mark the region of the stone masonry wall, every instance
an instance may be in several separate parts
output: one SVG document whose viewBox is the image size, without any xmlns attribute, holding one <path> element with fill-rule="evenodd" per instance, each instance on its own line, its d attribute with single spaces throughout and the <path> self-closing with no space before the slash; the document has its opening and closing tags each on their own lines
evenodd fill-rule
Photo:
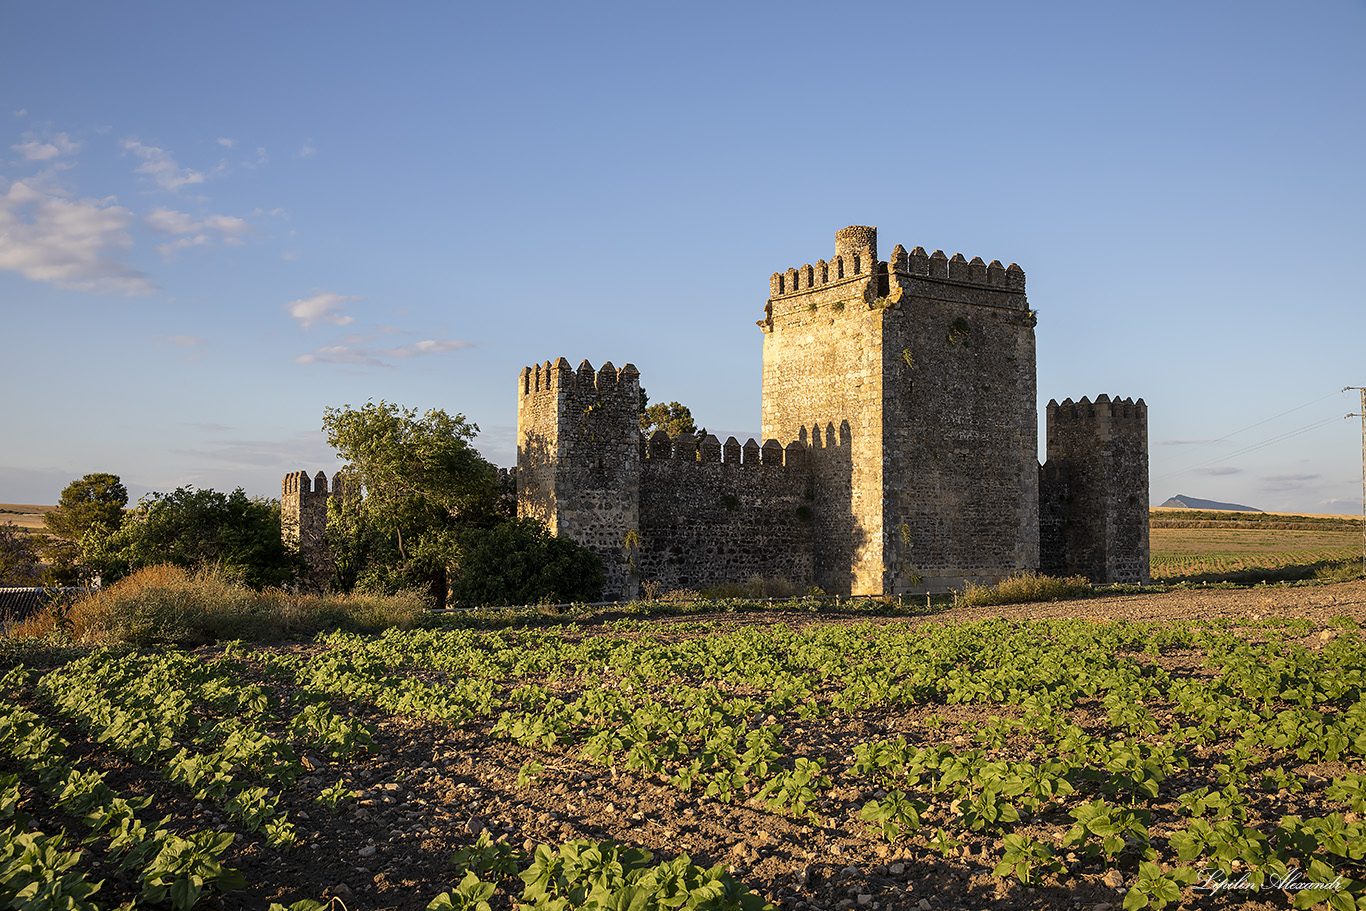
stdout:
<svg viewBox="0 0 1366 911">
<path fill-rule="evenodd" d="M 772 275 L 764 319 L 758 323 L 764 332 L 761 432 L 762 438 L 821 445 L 813 454 L 814 568 L 817 584 L 829 593 L 882 593 L 884 589 L 883 455 L 882 451 L 883 323 L 881 311 L 869 309 L 878 296 L 876 229 L 853 225 L 837 233 L 834 258 Z"/>
<path fill-rule="evenodd" d="M 876 227 L 852 226 L 837 232 L 835 258 L 772 275 L 764 321 L 763 436 L 823 443 L 825 451 L 814 454 L 816 575 L 821 586 L 832 592 L 878 594 L 961 586 L 964 580 L 986 583 L 1037 565 L 1037 480 L 1033 314 L 1028 310 L 1021 268 L 895 247 L 890 264 L 877 261 Z"/>
<path fill-rule="evenodd" d="M 681 588 L 702 589 L 727 582 L 744 582 L 756 577 L 780 577 L 804 586 L 813 583 L 812 548 L 812 491 L 806 447 L 793 441 L 785 450 L 776 440 L 768 440 L 762 448 L 752 439 L 742 447 L 732 436 L 723 446 L 713 434 L 699 441 L 690 435 L 672 440 L 661 430 L 648 440 L 642 439 L 640 498 L 641 545 L 637 557 L 641 581 L 659 582 L 665 590 Z"/>
<path fill-rule="evenodd" d="M 1093 404 L 1088 398 L 1048 402 L 1046 428 L 1048 459 L 1041 473 L 1040 503 L 1048 548 L 1041 553 L 1041 569 L 1052 574 L 1082 574 L 1095 583 L 1140 583 L 1149 581 L 1147 406 L 1142 399 L 1113 400 L 1102 394 Z"/>
<path fill-rule="evenodd" d="M 884 304 L 884 430 L 889 592 L 959 589 L 967 582 L 989 584 L 1038 566 L 1037 434 L 1034 318 L 1025 296 L 1025 276 L 1018 266 L 923 251 L 919 246 L 908 252 L 898 244 L 888 263 L 888 291 Z"/>
<path fill-rule="evenodd" d="M 640 462 L 638 420 L 640 396 L 639 373 L 630 363 L 618 370 L 608 361 L 596 372 L 586 359 L 575 372 L 562 357 L 556 362 L 523 369 L 519 378 L 518 417 L 518 515 L 541 518 L 555 535 L 564 535 L 592 549 L 603 559 L 606 580 L 604 599 L 635 598 L 639 581 L 630 564 L 640 530 L 639 509 Z"/>
<path fill-rule="evenodd" d="M 306 471 L 288 473 L 282 481 L 281 510 L 281 537 L 286 546 L 299 552 L 307 568 L 305 575 L 296 582 L 306 591 L 323 591 L 331 580 L 333 571 L 332 554 L 326 534 L 327 520 L 327 507 L 329 496 L 341 496 L 344 487 L 340 471 L 333 478 L 333 492 L 329 494 L 328 476 L 319 470 L 311 483 Z"/>
</svg>

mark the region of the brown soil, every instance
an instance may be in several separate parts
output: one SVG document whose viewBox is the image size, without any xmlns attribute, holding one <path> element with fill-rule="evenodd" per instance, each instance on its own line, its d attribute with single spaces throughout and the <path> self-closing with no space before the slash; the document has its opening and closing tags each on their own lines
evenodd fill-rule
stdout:
<svg viewBox="0 0 1366 911">
<path fill-rule="evenodd" d="M 275 851 L 254 835 L 242 834 L 226 861 L 245 875 L 248 887 L 211 900 L 205 907 L 264 910 L 269 902 L 339 896 L 347 908 L 421 910 L 438 893 L 457 884 L 450 857 L 484 828 L 519 849 L 576 838 L 607 838 L 650 849 L 660 861 L 686 851 L 698 865 L 727 864 L 735 876 L 787 909 L 902 909 L 1038 908 L 1119 910 L 1130 870 L 1117 879 L 1108 864 L 1072 857 L 1062 877 L 1032 889 L 990 874 L 999 852 L 999 837 L 959 832 L 962 847 L 946 858 L 921 836 L 890 848 L 857 814 L 871 794 L 865 783 L 844 775 L 854 743 L 894 736 L 967 745 L 988 717 L 1010 712 L 1008 707 L 939 705 L 812 719 L 780 719 L 789 755 L 827 756 L 835 785 L 821 809 L 831 824 L 816 827 L 749 804 L 724 804 L 677 790 L 659 778 L 580 762 L 569 752 L 547 755 L 490 736 L 487 722 L 451 727 L 360 708 L 357 713 L 377 726 L 376 750 L 366 758 L 329 766 L 310 756 L 319 770 L 283 797 L 302 838 L 291 852 Z M 1058 603 L 950 610 L 925 619 L 931 623 L 955 623 L 990 618 L 1070 618 L 1156 622 L 1200 618 L 1307 618 L 1315 625 L 1303 641 L 1313 648 L 1342 631 L 1330 618 L 1350 617 L 1366 625 L 1366 582 L 1327 586 L 1157 593 Z M 177 795 L 151 771 L 121 761 L 68 725 L 61 730 L 91 767 L 109 771 L 109 783 L 124 794 L 155 793 L 157 814 L 170 813 L 181 831 L 229 825 L 220 811 Z M 1334 775 L 1363 771 L 1360 764 L 1296 764 L 1292 755 L 1285 768 L 1309 778 L 1305 793 L 1257 794 L 1252 819 L 1275 823 L 1283 813 L 1328 813 L 1321 791 Z M 728 624 L 867 622 L 866 616 L 765 613 L 688 617 Z M 1232 897 L 1196 892 L 1201 910 L 1236 906 L 1249 911 L 1289 907 L 1278 891 Z M 363 794 L 335 816 L 305 796 L 342 778 Z M 108 878 L 97 900 L 106 907 L 133 896 L 137 884 L 95 864 L 91 876 Z M 80 822 L 35 810 L 47 801 L 31 796 L 24 806 L 44 831 L 84 832 Z M 1037 816 L 1015 831 L 1055 837 L 1072 822 L 1065 813 Z M 532 788 L 517 788 L 517 770 L 531 758 L 545 762 L 545 774 Z M 1172 672 L 1205 673 L 1195 656 L 1175 652 L 1160 659 Z M 1071 717 L 1101 731 L 1108 722 L 1102 709 L 1082 705 Z M 1204 776 L 1195 763 L 1172 791 L 1195 788 Z M 932 808 L 924 833 L 946 823 L 945 808 Z M 505 894 L 520 892 L 506 883 L 493 907 L 509 908 Z M 1166 831 L 1153 830 L 1153 843 L 1165 842 Z"/>
</svg>

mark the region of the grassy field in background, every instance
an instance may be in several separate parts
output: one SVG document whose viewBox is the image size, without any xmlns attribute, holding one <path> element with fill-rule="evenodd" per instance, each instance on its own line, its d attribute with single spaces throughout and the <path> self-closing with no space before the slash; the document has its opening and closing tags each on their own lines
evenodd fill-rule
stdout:
<svg viewBox="0 0 1366 911">
<path fill-rule="evenodd" d="M 32 530 L 41 530 L 45 529 L 44 516 L 57 507 L 49 506 L 25 504 L 12 504 L 0 503 L 0 524 L 11 523 L 21 528 Z"/>
<path fill-rule="evenodd" d="M 1361 519 L 1348 516 L 1313 516 L 1185 510 L 1154 510 L 1150 515 L 1151 576 L 1154 582 L 1205 581 L 1269 581 L 1335 577 L 1360 571 L 1362 551 Z"/>
</svg>

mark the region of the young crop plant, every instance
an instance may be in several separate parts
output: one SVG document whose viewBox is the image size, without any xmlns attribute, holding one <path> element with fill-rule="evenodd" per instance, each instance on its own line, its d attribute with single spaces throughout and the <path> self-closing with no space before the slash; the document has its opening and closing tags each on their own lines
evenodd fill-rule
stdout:
<svg viewBox="0 0 1366 911">
<path fill-rule="evenodd" d="M 1002 859 L 993 869 L 993 875 L 1001 877 L 1014 874 L 1021 884 L 1028 886 L 1037 886 L 1043 877 L 1060 873 L 1063 867 L 1048 844 L 1017 834 L 1012 833 L 1004 836 Z"/>
<path fill-rule="evenodd" d="M 1141 911 L 1147 907 L 1158 911 L 1181 901 L 1181 889 L 1196 883 L 1200 875 L 1192 868 L 1184 866 L 1176 867 L 1164 873 L 1158 864 L 1148 861 L 1142 861 L 1139 866 L 1138 877 L 1125 894 L 1123 905 L 1124 911 Z"/>
<path fill-rule="evenodd" d="M 453 891 L 442 892 L 427 905 L 427 911 L 492 911 L 488 899 L 492 897 L 497 888 L 495 884 L 480 880 L 476 873 L 468 872 Z"/>
<path fill-rule="evenodd" d="M 828 790 L 832 782 L 824 773 L 825 761 L 823 757 L 813 760 L 800 756 L 795 761 L 793 770 L 780 771 L 763 785 L 757 796 L 771 810 L 778 812 L 790 811 L 795 816 L 804 817 L 819 826 L 822 817 L 810 806 L 817 800 L 817 789 Z"/>
<path fill-rule="evenodd" d="M 887 791 L 885 797 L 868 801 L 860 812 L 860 818 L 879 827 L 888 842 L 894 844 L 904 837 L 916 834 L 921 826 L 921 815 L 929 808 L 927 803 L 908 796 L 899 790 Z"/>
<path fill-rule="evenodd" d="M 344 779 L 339 778 L 335 784 L 321 790 L 314 801 L 325 806 L 334 813 L 341 812 L 342 804 L 353 799 L 358 795 L 355 790 L 345 786 Z"/>
<path fill-rule="evenodd" d="M 88 883 L 83 873 L 74 869 L 82 856 L 82 850 L 64 850 L 64 838 L 60 835 L 51 836 L 38 832 L 22 832 L 14 826 L 0 832 L 0 907 L 31 911 L 58 909 L 65 911 L 97 911 L 97 905 L 86 900 L 101 888 L 104 882 Z"/>
<path fill-rule="evenodd" d="M 1113 806 L 1102 800 L 1095 800 L 1070 811 L 1075 823 L 1064 836 L 1062 843 L 1064 849 L 1076 849 L 1090 857 L 1102 857 L 1108 862 L 1113 862 L 1124 853 L 1148 860 L 1156 859 L 1158 853 L 1150 847 L 1147 824 L 1151 819 L 1148 811 Z"/>
<path fill-rule="evenodd" d="M 143 872 L 141 897 L 153 905 L 169 899 L 176 911 L 186 911 L 196 903 L 203 892 L 211 887 L 223 892 L 245 886 L 245 879 L 236 871 L 223 867 L 218 859 L 232 844 L 235 836 L 230 832 L 201 832 L 185 837 L 167 833 L 155 858 Z"/>
<path fill-rule="evenodd" d="M 503 840 L 492 841 L 486 829 L 481 833 L 472 847 L 457 851 L 452 858 L 457 870 L 471 872 L 482 876 L 491 874 L 499 878 L 518 875 L 519 867 L 528 860 L 525 854 L 513 848 Z"/>
</svg>

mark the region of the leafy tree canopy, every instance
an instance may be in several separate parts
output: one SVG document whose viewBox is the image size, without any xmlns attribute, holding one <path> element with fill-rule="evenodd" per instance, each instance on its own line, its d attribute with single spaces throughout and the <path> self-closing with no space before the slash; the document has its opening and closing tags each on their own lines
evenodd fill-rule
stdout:
<svg viewBox="0 0 1366 911">
<path fill-rule="evenodd" d="M 705 428 L 699 431 L 696 427 L 689 408 L 677 402 L 649 404 L 647 392 L 641 388 L 640 431 L 648 436 L 659 430 L 664 430 L 672 439 L 684 434 L 706 434 Z"/>
<path fill-rule="evenodd" d="M 139 507 L 116 531 L 104 537 L 88 533 L 81 544 L 88 563 L 107 583 L 143 567 L 166 562 L 192 569 L 213 564 L 254 588 L 286 584 L 294 575 L 297 563 L 281 541 L 279 504 L 272 500 L 248 497 L 240 487 L 230 494 L 187 486 L 166 494 L 154 492 L 141 499 Z"/>
<path fill-rule="evenodd" d="M 329 531 L 340 532 L 332 543 L 351 564 L 340 576 L 381 578 L 384 588 L 399 584 L 422 584 L 437 605 L 445 604 L 448 576 L 460 563 L 462 529 L 492 526 L 501 520 L 496 469 L 469 444 L 479 430 L 461 415 L 433 409 L 420 416 L 416 410 L 381 401 L 367 403 L 358 410 L 348 406 L 326 409 L 322 425 L 330 443 L 347 464 L 346 475 L 359 481 L 365 495 L 360 504 L 330 510 Z"/>
<path fill-rule="evenodd" d="M 113 532 L 121 525 L 128 500 L 128 493 L 119 476 L 108 473 L 91 473 L 67 485 L 62 492 L 57 508 L 45 516 L 44 523 L 49 532 L 77 543 L 93 527 L 106 534 Z"/>
<path fill-rule="evenodd" d="M 28 587 L 36 584 L 40 576 L 39 555 L 36 541 L 27 533 L 11 522 L 0 524 L 0 586 Z"/>
<path fill-rule="evenodd" d="M 571 540 L 550 535 L 543 523 L 529 518 L 509 519 L 492 529 L 474 531 L 466 535 L 464 556 L 452 590 L 457 602 L 468 606 L 580 602 L 593 602 L 599 600 L 605 580 L 601 559 L 589 549 Z"/>
</svg>

